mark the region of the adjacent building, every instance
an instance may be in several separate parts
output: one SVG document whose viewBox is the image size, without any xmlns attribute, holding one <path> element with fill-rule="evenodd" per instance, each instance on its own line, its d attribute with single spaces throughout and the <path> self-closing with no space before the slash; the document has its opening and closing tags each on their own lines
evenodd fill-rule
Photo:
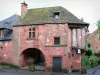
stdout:
<svg viewBox="0 0 100 75">
<path fill-rule="evenodd" d="M 96 30 L 92 33 L 88 34 L 87 40 L 88 39 L 90 41 L 91 47 L 93 51 L 93 53 L 94 53 L 98 56 L 100 57 L 100 48 L 99 44 L 100 46 L 100 41 L 98 37 L 99 37 L 99 35 L 98 30 Z"/>
</svg>

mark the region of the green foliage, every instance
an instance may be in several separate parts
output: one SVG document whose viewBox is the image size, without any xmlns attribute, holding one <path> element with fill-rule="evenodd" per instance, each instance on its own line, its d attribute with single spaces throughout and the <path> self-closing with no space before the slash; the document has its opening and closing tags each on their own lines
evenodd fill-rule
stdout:
<svg viewBox="0 0 100 75">
<path fill-rule="evenodd" d="M 98 57 L 97 57 L 93 55 L 91 56 L 90 56 L 89 60 L 91 63 L 91 68 L 97 66 L 98 65 L 98 61 L 99 61 Z"/>
<path fill-rule="evenodd" d="M 96 66 L 97 65 L 99 60 L 98 57 L 95 56 L 92 51 L 91 45 L 89 40 L 87 40 L 86 47 L 85 55 L 83 56 L 82 61 L 82 67 L 88 69 L 89 69 Z"/>
<path fill-rule="evenodd" d="M 100 35 L 99 33 L 98 39 L 100 40 Z"/>
<path fill-rule="evenodd" d="M 28 62 L 28 67 L 30 71 L 35 71 L 35 63 L 34 65 L 35 59 L 29 59 Z"/>
<path fill-rule="evenodd" d="M 89 40 L 87 40 L 86 44 L 86 48 L 85 55 L 90 56 L 93 54 L 92 51 L 91 45 Z"/>
<path fill-rule="evenodd" d="M 98 57 L 98 64 L 100 64 L 100 57 Z"/>
<path fill-rule="evenodd" d="M 91 56 L 92 54 L 92 50 L 90 49 L 85 52 L 85 53 L 87 56 Z"/>
<path fill-rule="evenodd" d="M 87 69 L 91 68 L 91 63 L 88 56 L 84 55 L 82 59 L 82 67 L 86 68 Z"/>
<path fill-rule="evenodd" d="M 1 64 L 0 62 L 0 68 L 9 68 L 18 69 L 21 68 L 17 65 L 16 65 L 9 63 L 2 62 Z"/>
<path fill-rule="evenodd" d="M 98 27 L 98 34 L 99 34 L 98 38 L 100 41 L 100 19 L 97 23 Z"/>
<path fill-rule="evenodd" d="M 86 68 L 87 69 L 93 68 L 94 67 L 98 65 L 98 61 L 99 61 L 98 57 L 97 57 L 94 55 L 89 56 L 91 57 L 84 55 L 82 59 L 82 67 Z"/>
<path fill-rule="evenodd" d="M 98 21 L 97 22 L 98 28 L 98 32 L 100 32 L 100 20 Z"/>
</svg>

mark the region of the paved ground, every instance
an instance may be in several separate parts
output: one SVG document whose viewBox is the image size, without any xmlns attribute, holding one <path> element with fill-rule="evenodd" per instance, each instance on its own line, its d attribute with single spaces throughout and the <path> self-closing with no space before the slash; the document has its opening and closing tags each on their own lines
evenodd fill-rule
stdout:
<svg viewBox="0 0 100 75">
<path fill-rule="evenodd" d="M 86 74 L 81 74 L 77 73 L 69 74 L 62 73 L 48 72 L 38 71 L 32 72 L 25 70 L 20 70 L 16 69 L 18 70 L 14 69 L 5 69 L 1 68 L 3 69 L 0 68 L 0 75 L 100 75 L 100 66 L 98 66 L 96 67 L 87 71 L 89 72 Z"/>
<path fill-rule="evenodd" d="M 100 75 L 100 65 L 98 66 L 93 68 L 89 70 L 88 71 L 87 75 Z"/>
<path fill-rule="evenodd" d="M 86 75 L 84 74 L 76 74 L 78 73 L 71 74 L 59 73 L 52 72 L 54 73 L 51 72 L 47 72 L 39 71 L 32 72 L 25 70 L 21 70 L 9 69 L 0 69 L 0 75 Z"/>
</svg>

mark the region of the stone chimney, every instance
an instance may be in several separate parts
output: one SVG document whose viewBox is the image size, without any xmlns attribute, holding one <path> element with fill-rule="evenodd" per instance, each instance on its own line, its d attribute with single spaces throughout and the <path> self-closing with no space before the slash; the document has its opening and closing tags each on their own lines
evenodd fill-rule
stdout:
<svg viewBox="0 0 100 75">
<path fill-rule="evenodd" d="M 27 6 L 28 6 L 25 2 L 25 0 L 22 4 L 21 2 L 21 18 L 23 18 L 27 12 Z"/>
</svg>

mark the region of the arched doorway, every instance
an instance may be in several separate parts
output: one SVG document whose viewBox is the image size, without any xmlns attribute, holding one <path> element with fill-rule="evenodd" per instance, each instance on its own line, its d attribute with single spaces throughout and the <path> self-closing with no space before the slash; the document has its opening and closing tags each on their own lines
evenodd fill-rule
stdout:
<svg viewBox="0 0 100 75">
<path fill-rule="evenodd" d="M 40 66 L 45 66 L 45 58 L 43 54 L 39 49 L 33 48 L 29 48 L 25 50 L 21 53 L 21 55 L 23 62 L 21 62 L 22 64 L 21 63 L 22 67 L 28 66 L 28 60 L 30 59 L 34 59 L 34 61 L 35 59 L 34 64 Z"/>
</svg>

